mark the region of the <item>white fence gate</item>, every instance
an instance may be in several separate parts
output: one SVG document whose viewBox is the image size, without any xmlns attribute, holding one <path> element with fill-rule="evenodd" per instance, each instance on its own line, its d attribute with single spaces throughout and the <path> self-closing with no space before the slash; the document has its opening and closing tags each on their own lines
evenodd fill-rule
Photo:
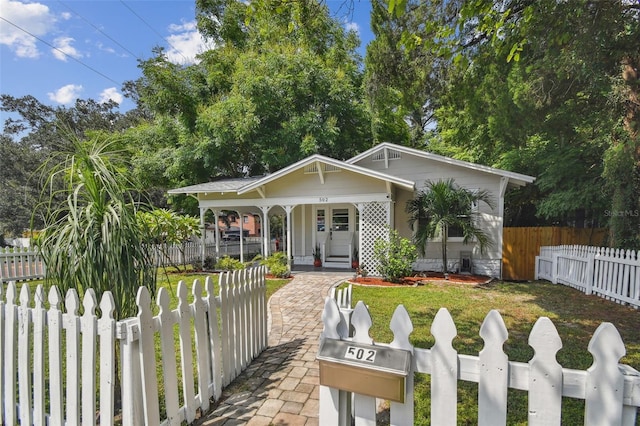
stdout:
<svg viewBox="0 0 640 426">
<path fill-rule="evenodd" d="M 636 251 L 586 246 L 542 246 L 535 262 L 535 279 L 542 279 L 550 281 L 555 284 L 562 284 L 567 285 L 589 294 L 595 294 L 604 298 L 636 307 L 640 307 L 640 256 Z"/>
<path fill-rule="evenodd" d="M 541 317 L 534 326 L 529 337 L 529 343 L 535 351 L 534 357 L 527 363 L 509 361 L 502 348 L 509 335 L 500 314 L 494 310 L 487 315 L 479 332 L 485 343 L 478 356 L 458 354 L 451 344 L 458 332 L 449 312 L 443 308 L 437 313 L 430 329 L 436 341 L 431 349 L 415 348 L 409 341 L 413 326 L 405 308 L 400 304 L 391 319 L 390 328 L 394 334 L 393 343 L 375 345 L 407 350 L 412 353 L 411 369 L 407 378 L 405 403 L 390 402 L 390 425 L 412 425 L 414 421 L 413 373 L 425 373 L 431 375 L 431 424 L 440 426 L 457 425 L 457 380 L 463 380 L 478 383 L 478 426 L 506 425 L 507 418 L 507 394 L 509 388 L 528 391 L 528 425 L 561 425 L 561 404 L 563 396 L 585 400 L 585 424 L 634 426 L 640 401 L 640 373 L 629 366 L 619 364 L 620 358 L 625 355 L 625 348 L 617 329 L 610 323 L 602 323 L 594 334 L 588 348 L 594 359 L 592 366 L 585 371 L 564 368 L 556 362 L 556 354 L 563 345 L 553 323 L 547 317 Z M 347 392 L 320 385 L 320 425 L 350 426 L 352 411 L 356 426 L 376 424 L 376 402 L 375 397 L 357 394 L 352 398 Z M 334 298 L 327 298 L 323 314 L 324 327 L 322 337 L 373 345 L 369 332 L 372 321 L 366 306 L 359 301 L 350 317 L 354 332 L 353 337 L 348 337 L 348 310 L 342 314 Z"/>
<path fill-rule="evenodd" d="M 230 383 L 267 345 L 267 327 L 265 269 L 261 267 L 220 275 L 220 289 L 216 296 L 211 278 L 206 279 L 204 286 L 197 280 L 193 282 L 190 298 L 186 284 L 180 282 L 177 289 L 177 309 L 169 309 L 170 297 L 166 288 L 159 289 L 155 308 L 146 287 L 139 288 L 137 299 L 139 311 L 137 317 L 117 322 L 112 318 L 115 307 L 111 293 L 105 293 L 99 305 L 92 289 L 85 293 L 81 308 L 77 292 L 70 289 L 64 300 L 54 286 L 46 296 L 42 286 L 38 286 L 32 299 L 27 283 L 22 286 L 18 302 L 15 282 L 8 283 L 4 302 L 0 291 L 0 351 L 2 358 L 0 369 L 0 425 L 113 425 L 120 414 L 122 425 L 177 425 L 195 420 L 197 410 L 207 411 L 211 399 L 218 399 L 224 386 Z M 121 413 L 117 412 L 115 399 L 116 379 L 121 383 L 122 398 Z M 120 375 L 116 368 L 116 346 L 120 354 Z M 159 389 L 164 389 L 164 398 L 159 401 Z"/>
</svg>

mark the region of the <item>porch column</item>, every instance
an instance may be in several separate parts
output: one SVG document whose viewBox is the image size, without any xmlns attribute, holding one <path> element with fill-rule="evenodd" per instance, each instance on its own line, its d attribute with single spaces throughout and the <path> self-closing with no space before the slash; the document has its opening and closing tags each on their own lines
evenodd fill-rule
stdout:
<svg viewBox="0 0 640 426">
<path fill-rule="evenodd" d="M 263 224 L 262 228 L 263 244 L 263 257 L 266 258 L 269 256 L 269 239 L 270 231 L 268 213 L 272 206 L 259 206 L 263 214 Z"/>
<path fill-rule="evenodd" d="M 283 206 L 286 213 L 286 225 L 287 257 L 287 261 L 290 270 L 291 268 L 291 259 L 292 255 L 291 248 L 291 212 L 295 206 L 289 205 Z"/>
<path fill-rule="evenodd" d="M 206 257 L 206 227 L 205 220 L 206 208 L 200 208 L 200 218 L 201 240 L 201 259 L 202 265 L 204 268 L 204 264 Z"/>
<path fill-rule="evenodd" d="M 239 241 L 240 245 L 239 244 L 240 252 L 240 262 L 244 263 L 244 237 L 243 228 L 244 216 L 244 212 L 238 210 L 239 224 L 240 237 Z"/>
<path fill-rule="evenodd" d="M 219 260 L 220 256 L 220 249 L 219 242 L 220 236 L 218 211 L 217 210 L 213 210 L 214 218 L 214 224 L 215 240 L 214 238 L 215 244 L 215 250 L 216 262 Z"/>
</svg>

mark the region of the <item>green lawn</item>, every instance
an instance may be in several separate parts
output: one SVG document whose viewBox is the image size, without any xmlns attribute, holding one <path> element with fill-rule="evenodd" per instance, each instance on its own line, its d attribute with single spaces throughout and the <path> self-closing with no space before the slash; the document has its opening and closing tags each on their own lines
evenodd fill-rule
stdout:
<svg viewBox="0 0 640 426">
<path fill-rule="evenodd" d="M 619 330 L 627 350 L 627 355 L 620 361 L 640 370 L 640 311 L 593 296 L 587 296 L 571 288 L 544 282 L 524 283 L 506 283 L 498 282 L 485 286 L 475 287 L 467 285 L 449 284 L 445 285 L 431 284 L 415 287 L 368 287 L 353 285 L 353 301 L 363 300 L 369 307 L 373 321 L 370 333 L 374 340 L 387 343 L 394 339 L 388 325 L 397 304 L 404 304 L 415 327 L 410 339 L 416 347 L 429 348 L 435 343 L 429 331 L 434 317 L 441 306 L 448 309 L 456 324 L 458 335 L 454 342 L 455 349 L 464 354 L 477 355 L 484 345 L 479 335 L 479 329 L 486 314 L 492 309 L 497 309 L 502 316 L 509 332 L 509 338 L 503 347 L 510 360 L 528 362 L 534 354 L 527 342 L 530 331 L 538 317 L 547 316 L 553 321 L 563 342 L 563 347 L 556 357 L 563 367 L 583 370 L 592 365 L 592 358 L 587 349 L 589 340 L 600 323 L 609 321 Z M 460 382 L 458 424 L 477 424 L 477 384 Z M 429 378 L 426 374 L 416 374 L 416 424 L 423 425 L 429 424 L 430 399 Z M 527 405 L 525 392 L 509 390 L 508 424 L 526 424 Z M 563 424 L 583 424 L 584 405 L 581 401 L 564 399 L 563 404 Z"/>
</svg>

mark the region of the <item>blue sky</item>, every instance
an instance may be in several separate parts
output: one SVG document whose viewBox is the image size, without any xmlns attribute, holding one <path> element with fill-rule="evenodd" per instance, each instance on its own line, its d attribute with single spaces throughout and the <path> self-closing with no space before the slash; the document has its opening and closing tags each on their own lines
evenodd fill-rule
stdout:
<svg viewBox="0 0 640 426">
<path fill-rule="evenodd" d="M 195 27 L 195 0 L 58 0 L 54 1 L 0 0 L 0 93 L 17 97 L 32 95 L 45 104 L 53 106 L 73 104 L 77 98 L 99 100 L 114 99 L 126 111 L 134 105 L 121 95 L 122 82 L 139 78 L 138 60 L 151 58 L 153 46 L 164 46 L 170 60 L 179 63 L 188 63 L 207 46 Z M 366 0 L 326 0 L 334 15 L 347 27 L 358 31 L 362 42 L 361 53 L 372 37 L 369 25 L 370 2 Z M 352 12 L 346 6 L 353 6 Z"/>
</svg>

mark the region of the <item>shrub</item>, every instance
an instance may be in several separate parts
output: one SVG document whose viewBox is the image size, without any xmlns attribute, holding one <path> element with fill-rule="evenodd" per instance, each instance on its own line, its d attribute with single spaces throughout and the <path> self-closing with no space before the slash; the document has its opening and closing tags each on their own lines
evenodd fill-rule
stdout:
<svg viewBox="0 0 640 426">
<path fill-rule="evenodd" d="M 236 270 L 240 270 L 245 268 L 244 264 L 238 260 L 228 256 L 224 256 L 220 258 L 216 264 L 216 269 L 221 270 L 227 271 Z"/>
<path fill-rule="evenodd" d="M 377 239 L 374 244 L 374 256 L 378 263 L 377 270 L 385 280 L 393 282 L 399 282 L 401 278 L 410 275 L 412 271 L 412 266 L 417 257 L 417 250 L 410 240 L 399 236 L 396 230 L 390 230 L 388 240 L 382 239 Z"/>
<path fill-rule="evenodd" d="M 269 273 L 276 277 L 281 278 L 285 278 L 290 276 L 290 272 L 288 264 L 288 260 L 286 254 L 283 252 L 276 252 L 267 258 L 260 261 L 260 264 L 268 267 Z"/>
</svg>

